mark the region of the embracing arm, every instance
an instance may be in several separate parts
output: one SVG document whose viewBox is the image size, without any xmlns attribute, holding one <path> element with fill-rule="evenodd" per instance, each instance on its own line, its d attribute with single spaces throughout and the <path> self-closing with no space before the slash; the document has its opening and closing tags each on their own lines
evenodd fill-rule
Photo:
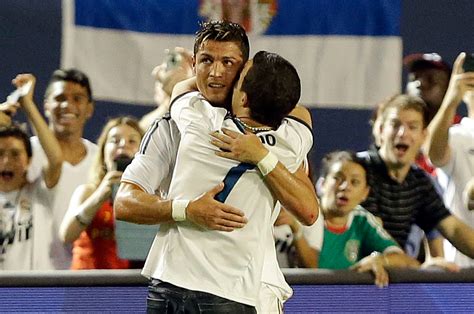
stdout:
<svg viewBox="0 0 474 314">
<path fill-rule="evenodd" d="M 150 194 L 144 191 L 138 186 L 132 183 L 126 182 L 122 182 L 116 196 L 114 203 L 114 208 L 117 219 L 142 224 L 155 224 L 173 222 L 172 213 L 173 200 L 163 200 L 159 196 Z M 222 183 L 195 199 L 190 201 L 185 210 L 186 214 L 186 219 L 196 224 L 212 230 L 227 231 L 232 231 L 236 228 L 242 228 L 247 222 L 243 212 L 233 207 L 214 200 L 214 196 L 224 188 Z"/>
<path fill-rule="evenodd" d="M 319 204 L 313 184 L 304 170 L 302 166 L 294 173 L 291 173 L 282 163 L 278 161 L 275 166 L 268 174 L 264 175 L 264 180 L 274 195 L 286 209 L 290 211 L 300 222 L 306 225 L 310 225 L 315 222 L 319 214 Z M 222 129 L 224 134 L 212 133 L 214 139 L 210 142 L 221 150 L 215 153 L 222 157 L 249 163 L 257 166 L 269 153 L 268 149 L 264 146 L 255 134 L 248 132 L 242 134 L 226 129 Z M 303 107 L 299 106 L 291 113 L 296 117 L 311 126 L 311 119 L 308 110 Z"/>
<path fill-rule="evenodd" d="M 177 97 L 185 93 L 198 90 L 197 89 L 196 80 L 195 76 L 192 77 L 179 82 L 174 86 L 171 97 L 171 103 Z"/>
</svg>

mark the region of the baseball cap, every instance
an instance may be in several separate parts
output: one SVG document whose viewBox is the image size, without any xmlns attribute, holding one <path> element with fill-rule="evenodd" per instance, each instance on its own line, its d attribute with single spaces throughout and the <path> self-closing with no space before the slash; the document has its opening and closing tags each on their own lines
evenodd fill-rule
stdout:
<svg viewBox="0 0 474 314">
<path fill-rule="evenodd" d="M 421 68 L 433 68 L 441 70 L 446 72 L 450 74 L 452 69 L 450 65 L 444 61 L 440 55 L 436 53 L 414 53 L 407 56 L 403 58 L 403 63 L 406 68 L 411 72 Z"/>
</svg>

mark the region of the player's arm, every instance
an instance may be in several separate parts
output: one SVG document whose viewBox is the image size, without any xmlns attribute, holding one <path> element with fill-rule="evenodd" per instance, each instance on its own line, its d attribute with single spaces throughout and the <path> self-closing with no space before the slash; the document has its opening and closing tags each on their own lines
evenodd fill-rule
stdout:
<svg viewBox="0 0 474 314">
<path fill-rule="evenodd" d="M 195 91 L 197 90 L 196 77 L 194 76 L 192 77 L 184 80 L 177 83 L 176 84 L 173 89 L 171 97 L 171 103 L 179 96 L 185 93 Z"/>
<path fill-rule="evenodd" d="M 176 215 L 173 211 L 179 210 L 179 207 L 183 200 L 178 203 L 172 200 L 163 200 L 159 196 L 147 193 L 137 185 L 130 182 L 122 182 L 119 188 L 114 204 L 114 208 L 117 219 L 142 224 L 156 224 L 177 221 Z M 242 228 L 247 222 L 243 212 L 233 207 L 214 200 L 215 195 L 219 193 L 223 188 L 223 184 L 220 184 L 194 200 L 192 200 L 184 207 L 185 219 L 191 221 L 196 224 L 213 230 L 226 231 L 232 231 L 236 228 Z"/>
<path fill-rule="evenodd" d="M 223 129 L 223 134 L 215 133 L 211 134 L 214 139 L 210 142 L 221 150 L 215 153 L 222 157 L 252 164 L 258 166 L 267 184 L 276 198 L 288 210 L 302 223 L 309 226 L 315 222 L 319 214 L 319 204 L 313 184 L 304 170 L 302 166 L 294 173 L 291 173 L 281 162 L 273 160 L 273 165 L 260 167 L 265 162 L 264 157 L 268 160 L 269 152 L 255 134 L 248 132 L 241 134 L 227 129 Z M 311 120 L 309 112 L 305 108 L 298 106 L 291 114 L 303 121 L 307 124 L 311 126 Z"/>
</svg>

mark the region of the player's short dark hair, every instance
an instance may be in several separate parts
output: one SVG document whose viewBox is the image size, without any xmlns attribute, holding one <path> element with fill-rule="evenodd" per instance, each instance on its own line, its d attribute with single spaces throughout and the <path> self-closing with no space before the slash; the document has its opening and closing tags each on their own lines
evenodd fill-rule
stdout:
<svg viewBox="0 0 474 314">
<path fill-rule="evenodd" d="M 260 51 L 253 57 L 253 64 L 247 73 L 242 83 L 241 90 L 247 94 L 249 105 L 251 111 L 250 115 L 252 119 L 269 126 L 276 128 L 281 124 L 282 119 L 290 113 L 295 107 L 301 95 L 301 83 L 297 71 L 292 64 L 282 57 L 274 53 L 270 53 L 265 51 Z"/>
<path fill-rule="evenodd" d="M 213 21 L 205 22 L 200 25 L 200 29 L 196 33 L 194 47 L 194 55 L 196 55 L 204 41 L 211 40 L 225 42 L 234 42 L 239 44 L 242 54 L 244 63 L 248 60 L 250 47 L 249 46 L 249 41 L 246 33 L 243 27 L 236 23 L 226 21 L 218 20 Z"/>
</svg>

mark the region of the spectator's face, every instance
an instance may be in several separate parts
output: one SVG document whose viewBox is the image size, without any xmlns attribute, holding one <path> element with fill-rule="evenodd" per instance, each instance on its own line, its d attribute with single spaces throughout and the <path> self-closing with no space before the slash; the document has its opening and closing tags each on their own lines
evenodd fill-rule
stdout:
<svg viewBox="0 0 474 314">
<path fill-rule="evenodd" d="M 388 108 L 381 128 L 381 142 L 380 153 L 387 166 L 391 169 L 400 169 L 411 165 L 415 160 L 421 146 L 426 137 L 426 130 L 423 125 L 423 117 L 421 113 L 413 109 L 406 109 Z"/>
<path fill-rule="evenodd" d="M 138 151 L 141 139 L 141 135 L 137 130 L 130 126 L 125 124 L 122 124 L 112 128 L 108 133 L 104 148 L 104 161 L 108 171 L 115 170 L 115 165 L 114 161 L 120 156 L 126 156 L 131 160 Z"/>
<path fill-rule="evenodd" d="M 197 85 L 199 90 L 212 105 L 217 106 L 224 107 L 228 105 L 226 102 L 239 72 L 243 66 L 243 57 L 238 43 L 234 42 L 223 42 L 211 40 L 207 40 L 202 43 L 195 57 L 195 69 Z"/>
<path fill-rule="evenodd" d="M 433 116 L 435 115 L 441 104 L 447 89 L 449 81 L 449 75 L 444 71 L 434 68 L 423 68 L 415 71 L 409 74 L 407 86 L 407 93 L 411 95 L 421 97 L 427 104 L 431 114 L 429 115 Z"/>
<path fill-rule="evenodd" d="M 2 137 L 0 140 L 0 191 L 5 192 L 9 192 L 20 189 L 26 182 L 26 172 L 29 164 L 29 160 L 24 142 L 19 139 L 14 137 Z"/>
<path fill-rule="evenodd" d="M 87 89 L 76 83 L 67 81 L 58 81 L 51 84 L 50 91 L 45 101 L 45 112 L 53 129 L 57 137 L 68 137 L 72 136 L 77 137 L 82 137 L 84 126 L 87 120 L 92 116 L 93 110 L 93 103 L 88 98 Z"/>
<path fill-rule="evenodd" d="M 356 206 L 365 200 L 368 195 L 369 191 L 366 180 L 366 174 L 364 168 L 360 165 L 351 161 L 338 161 L 333 164 L 328 174 L 325 178 L 322 185 L 322 190 L 321 203 L 325 216 L 329 218 L 338 217 L 344 217 L 350 213 Z"/>
</svg>

